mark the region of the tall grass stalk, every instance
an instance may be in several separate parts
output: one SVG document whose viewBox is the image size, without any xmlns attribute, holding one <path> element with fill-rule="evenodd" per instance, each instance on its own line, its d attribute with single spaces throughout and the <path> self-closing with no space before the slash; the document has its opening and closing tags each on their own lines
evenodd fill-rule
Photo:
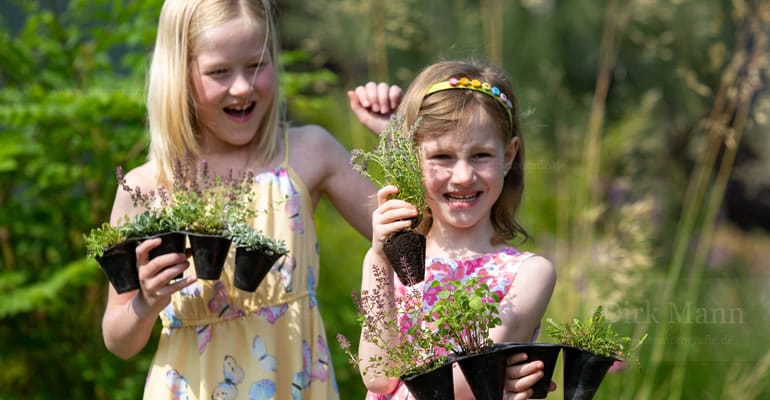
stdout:
<svg viewBox="0 0 770 400">
<path fill-rule="evenodd" d="M 747 9 L 744 4 L 735 8 L 744 11 L 737 14 L 738 35 L 732 60 L 723 73 L 720 87 L 709 115 L 703 122 L 708 135 L 708 147 L 699 159 L 689 183 L 682 211 L 683 216 L 677 229 L 674 251 L 663 292 L 658 298 L 661 306 L 671 301 L 676 288 L 681 287 L 680 279 L 692 238 L 697 231 L 698 237 L 693 257 L 687 258 L 691 274 L 684 297 L 685 302 L 696 302 L 699 296 L 707 256 L 712 244 L 716 220 L 733 166 L 737 150 L 751 109 L 750 101 L 760 88 L 756 77 L 767 74 L 768 41 L 762 30 L 767 28 L 767 21 L 761 22 L 763 13 Z M 655 332 L 651 357 L 637 398 L 643 399 L 652 398 L 652 389 L 656 387 L 655 377 L 663 357 L 665 340 L 668 330 L 668 324 L 657 324 Z M 672 370 L 669 398 L 682 398 L 686 368 L 681 366 Z M 690 341 L 677 341 L 676 360 L 683 362 L 687 360 L 690 349 Z M 687 338 L 691 332 L 691 324 L 682 324 L 680 335 Z M 721 150 L 721 162 L 715 175 L 714 171 Z M 699 207 L 705 201 L 705 209 Z"/>
<path fill-rule="evenodd" d="M 503 42 L 504 38 L 503 23 L 504 13 L 503 0 L 481 0 L 480 4 L 481 10 L 481 21 L 483 30 L 484 42 L 488 57 L 491 62 L 499 65 L 503 65 Z"/>
<path fill-rule="evenodd" d="M 591 257 L 590 252 L 596 237 L 596 216 L 601 205 L 598 203 L 594 183 L 599 181 L 599 169 L 602 146 L 602 133 L 605 120 L 606 103 L 612 74 L 616 61 L 620 42 L 629 14 L 618 7 L 617 1 L 610 0 L 605 11 L 604 24 L 601 42 L 599 62 L 594 93 L 586 131 L 586 137 L 581 162 L 580 174 L 575 185 L 570 188 L 572 194 L 565 197 L 574 199 L 570 222 L 570 239 L 567 244 L 568 259 L 578 261 L 569 263 L 566 280 L 572 284 L 580 281 L 579 273 L 586 272 L 576 267 L 580 265 L 589 265 Z M 565 304 L 571 308 L 581 304 L 580 293 L 571 286 L 569 291 L 565 293 Z M 569 309 L 567 315 L 577 315 L 579 310 Z"/>
<path fill-rule="evenodd" d="M 387 50 L 387 36 L 384 3 L 377 1 L 368 1 L 369 19 L 372 28 L 370 31 L 372 35 L 372 46 L 368 54 L 368 63 L 370 76 L 379 81 L 384 81 L 389 79 L 388 57 Z"/>
</svg>

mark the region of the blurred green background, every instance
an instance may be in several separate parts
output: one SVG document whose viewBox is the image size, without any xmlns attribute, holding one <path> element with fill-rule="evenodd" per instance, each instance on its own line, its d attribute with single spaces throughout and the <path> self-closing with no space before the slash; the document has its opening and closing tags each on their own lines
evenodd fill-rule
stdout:
<svg viewBox="0 0 770 400">
<path fill-rule="evenodd" d="M 372 146 L 374 138 L 360 127 L 348 111 L 345 90 L 370 80 L 384 80 L 405 86 L 421 67 L 440 59 L 478 57 L 501 64 L 513 77 L 524 119 L 526 187 L 520 220 L 534 238 L 520 247 L 552 259 L 558 270 L 557 288 L 546 315 L 560 321 L 586 316 L 601 303 L 620 332 L 636 336 L 649 332 L 638 362 L 606 376 L 597 399 L 770 399 L 770 286 L 770 94 L 767 89 L 770 64 L 770 2 L 755 0 L 482 0 L 478 2 L 462 0 L 331 0 L 321 1 L 277 0 L 285 73 L 282 84 L 290 118 L 295 124 L 312 123 L 327 127 L 348 149 Z M 145 129 L 144 80 L 161 1 L 59 0 L 40 1 L 0 0 L 0 381 L 0 399 L 139 399 L 157 335 L 139 356 L 124 362 L 105 350 L 99 328 L 106 297 L 106 280 L 94 262 L 85 258 L 82 234 L 107 219 L 116 188 L 114 166 L 132 167 L 144 161 L 148 140 Z M 329 204 L 323 201 L 317 214 L 322 260 L 319 295 L 343 399 L 363 399 L 363 385 L 332 338 L 339 332 L 356 339 L 358 330 L 350 293 L 359 286 L 360 263 L 368 243 L 345 224 Z M 553 379 L 560 385 L 560 367 Z M 560 390 L 548 397 L 561 399 Z"/>
</svg>

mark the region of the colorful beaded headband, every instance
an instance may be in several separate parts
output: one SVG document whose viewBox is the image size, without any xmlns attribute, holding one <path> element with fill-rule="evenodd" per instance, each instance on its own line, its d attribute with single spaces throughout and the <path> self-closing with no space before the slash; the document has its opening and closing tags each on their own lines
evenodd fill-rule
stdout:
<svg viewBox="0 0 770 400">
<path fill-rule="evenodd" d="M 511 111 L 512 109 L 512 103 L 504 93 L 499 88 L 492 86 L 487 82 L 482 82 L 476 79 L 472 80 L 466 77 L 460 78 L 451 78 L 448 80 L 435 83 L 429 88 L 425 96 L 441 91 L 453 89 L 465 89 L 477 91 L 487 94 L 497 100 L 502 105 L 503 105 L 511 121 L 513 120 Z"/>
</svg>

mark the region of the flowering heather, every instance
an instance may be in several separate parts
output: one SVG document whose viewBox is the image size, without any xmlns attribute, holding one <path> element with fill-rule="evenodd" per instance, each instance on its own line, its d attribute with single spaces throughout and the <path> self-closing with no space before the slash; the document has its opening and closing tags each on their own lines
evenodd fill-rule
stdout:
<svg viewBox="0 0 770 400">
<path fill-rule="evenodd" d="M 446 356 L 443 350 L 447 345 L 446 340 L 427 324 L 423 324 L 422 292 L 417 286 L 406 288 L 406 296 L 396 298 L 392 291 L 380 289 L 388 285 L 385 269 L 377 266 L 373 266 L 375 278 L 378 283 L 377 290 L 353 292 L 353 300 L 358 312 L 364 338 L 385 352 L 385 358 L 373 357 L 368 360 L 362 360 L 352 351 L 349 341 L 341 334 L 336 335 L 338 342 L 349 358 L 352 365 L 361 368 L 361 363 L 365 361 L 362 371 L 365 374 L 383 375 L 389 377 L 399 377 L 433 369 L 446 361 Z"/>
<path fill-rule="evenodd" d="M 141 208 L 145 211 L 130 222 L 135 233 L 152 233 L 148 231 L 167 231 L 180 230 L 197 233 L 222 235 L 228 224 L 242 223 L 257 214 L 250 206 L 253 194 L 250 187 L 254 177 L 252 172 L 242 174 L 236 177 L 231 170 L 227 176 L 212 176 L 205 159 L 198 164 L 189 156 L 182 160 L 175 160 L 173 171 L 173 182 L 170 189 L 162 186 L 146 192 L 139 187 L 132 187 L 126 182 L 123 167 L 117 166 L 116 173 L 119 186 L 130 195 L 135 207 Z"/>
<path fill-rule="evenodd" d="M 173 182 L 169 204 L 169 211 L 175 220 L 179 220 L 183 230 L 199 233 L 210 234 L 222 234 L 227 225 L 245 221 L 256 214 L 249 205 L 252 196 L 251 185 L 253 174 L 249 172 L 236 177 L 231 169 L 227 176 L 212 176 L 209 171 L 208 164 L 205 160 L 200 162 L 200 167 L 189 158 L 183 160 L 177 159 L 174 164 L 173 173 Z"/>
</svg>

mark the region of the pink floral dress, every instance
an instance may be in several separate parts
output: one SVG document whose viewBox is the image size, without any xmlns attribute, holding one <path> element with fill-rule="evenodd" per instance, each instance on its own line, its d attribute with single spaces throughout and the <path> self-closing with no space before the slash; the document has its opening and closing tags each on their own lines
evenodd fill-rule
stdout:
<svg viewBox="0 0 770 400">
<path fill-rule="evenodd" d="M 425 281 L 417 285 L 419 289 L 423 291 L 423 304 L 427 313 L 436 301 L 436 295 L 444 284 L 451 281 L 463 281 L 473 277 L 479 277 L 481 281 L 486 283 L 492 291 L 496 293 L 500 299 L 504 298 L 514 281 L 519 267 L 524 260 L 535 255 L 527 252 L 522 253 L 511 247 L 506 247 L 498 251 L 467 260 L 457 260 L 441 258 L 426 258 L 426 264 Z M 386 395 L 381 395 L 370 392 L 367 393 L 366 400 L 410 400 L 414 398 L 403 383 L 400 381 L 393 393 Z M 396 297 L 402 297 L 406 295 L 406 287 L 402 285 L 398 279 L 394 277 Z M 435 280 L 439 283 L 436 287 L 430 288 Z M 534 341 L 538 332 L 534 331 L 532 340 Z"/>
</svg>

